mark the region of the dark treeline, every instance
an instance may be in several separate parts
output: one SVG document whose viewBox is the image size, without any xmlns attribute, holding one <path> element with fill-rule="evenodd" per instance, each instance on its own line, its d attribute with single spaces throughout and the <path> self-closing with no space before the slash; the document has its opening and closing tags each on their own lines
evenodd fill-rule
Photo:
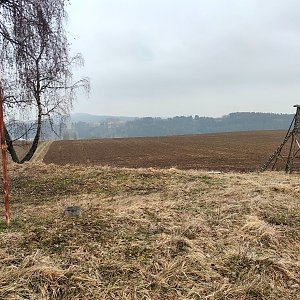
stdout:
<svg viewBox="0 0 300 300">
<path fill-rule="evenodd" d="M 178 116 L 166 119 L 149 117 L 139 118 L 125 122 L 117 119 L 112 120 L 110 119 L 97 123 L 79 122 L 69 124 L 64 134 L 63 138 L 68 139 L 110 138 L 119 137 L 135 137 L 162 136 L 205 133 L 262 130 L 286 130 L 292 121 L 293 115 L 285 114 L 263 113 L 251 113 L 243 112 L 241 113 L 234 113 L 218 118 L 191 116 Z"/>
</svg>

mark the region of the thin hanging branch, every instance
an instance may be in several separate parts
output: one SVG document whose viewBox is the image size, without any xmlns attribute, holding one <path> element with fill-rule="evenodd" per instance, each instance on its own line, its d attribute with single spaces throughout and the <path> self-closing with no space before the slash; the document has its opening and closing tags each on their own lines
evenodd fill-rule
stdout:
<svg viewBox="0 0 300 300">
<path fill-rule="evenodd" d="M 10 115 L 25 109 L 31 112 L 35 111 L 37 125 L 32 145 L 27 154 L 20 160 L 13 146 L 13 140 L 6 127 L 6 141 L 13 160 L 18 163 L 30 160 L 37 148 L 40 139 L 44 117 L 51 120 L 50 124 L 53 129 L 53 123 L 63 119 L 70 111 L 78 89 L 83 87 L 87 92 L 89 88 L 89 80 L 85 78 L 73 83 L 72 65 L 76 64 L 83 65 L 83 59 L 79 54 L 70 59 L 69 52 L 69 46 L 64 27 L 64 21 L 66 16 L 65 7 L 68 1 L 64 0 L 10 0 L 6 1 L 0 0 L 0 69 L 4 78 L 3 83 L 4 91 L 6 119 L 9 119 Z"/>
</svg>

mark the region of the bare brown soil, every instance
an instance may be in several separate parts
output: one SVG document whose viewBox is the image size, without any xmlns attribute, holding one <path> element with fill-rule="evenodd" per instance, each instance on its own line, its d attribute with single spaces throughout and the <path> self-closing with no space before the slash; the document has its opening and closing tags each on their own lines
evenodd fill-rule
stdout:
<svg viewBox="0 0 300 300">
<path fill-rule="evenodd" d="M 168 168 L 175 167 L 181 169 L 189 169 L 231 171 L 253 171 L 258 170 L 283 140 L 286 131 L 259 131 L 257 132 L 243 132 L 211 134 L 166 137 L 144 138 L 111 139 L 91 140 L 63 141 L 55 141 L 50 147 L 44 158 L 44 162 L 48 164 L 52 163 L 61 165 L 72 164 L 78 165 L 82 164 L 87 165 L 106 165 L 118 167 L 145 167 Z"/>
</svg>

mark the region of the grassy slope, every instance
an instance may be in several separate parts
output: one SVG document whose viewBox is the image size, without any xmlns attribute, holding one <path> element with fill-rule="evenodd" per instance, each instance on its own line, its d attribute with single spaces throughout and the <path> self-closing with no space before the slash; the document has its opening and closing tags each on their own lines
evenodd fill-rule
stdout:
<svg viewBox="0 0 300 300">
<path fill-rule="evenodd" d="M 36 151 L 31 160 L 31 161 L 36 163 L 37 162 L 42 162 L 50 147 L 53 142 L 54 141 L 44 141 L 40 143 L 39 146 Z"/>
<path fill-rule="evenodd" d="M 299 177 L 279 173 L 249 174 L 209 174 L 196 171 L 156 170 L 139 170 L 58 166 L 34 163 L 10 167 L 10 180 L 13 220 L 10 228 L 6 229 L 3 219 L 0 224 L 0 299 L 245 299 L 300 299 L 300 196 Z M 71 204 L 79 204 L 83 210 L 83 216 L 77 219 L 62 217 L 63 208 Z M 4 217 L 3 206 L 0 212 Z"/>
</svg>

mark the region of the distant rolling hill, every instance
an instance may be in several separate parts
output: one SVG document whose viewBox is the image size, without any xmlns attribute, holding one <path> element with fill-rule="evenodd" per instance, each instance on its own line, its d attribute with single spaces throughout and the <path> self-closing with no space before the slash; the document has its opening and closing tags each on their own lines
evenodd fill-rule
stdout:
<svg viewBox="0 0 300 300">
<path fill-rule="evenodd" d="M 86 113 L 73 113 L 75 114 L 71 114 L 71 122 L 83 122 L 88 123 L 101 122 L 109 120 L 110 120 L 131 121 L 137 118 L 133 117 L 121 116 L 112 116 L 98 115 L 94 115 Z"/>
<path fill-rule="evenodd" d="M 136 118 L 120 116 L 100 116 L 85 114 L 75 114 L 71 116 L 71 123 L 66 127 L 67 131 L 63 139 L 87 139 L 100 138 L 145 137 L 183 135 L 207 133 L 227 132 L 248 131 L 271 130 L 286 130 L 289 126 L 294 116 L 290 114 L 258 113 L 252 112 L 239 112 L 229 114 L 219 118 L 192 116 L 177 116 L 170 118 L 156 118 L 150 117 Z"/>
</svg>

